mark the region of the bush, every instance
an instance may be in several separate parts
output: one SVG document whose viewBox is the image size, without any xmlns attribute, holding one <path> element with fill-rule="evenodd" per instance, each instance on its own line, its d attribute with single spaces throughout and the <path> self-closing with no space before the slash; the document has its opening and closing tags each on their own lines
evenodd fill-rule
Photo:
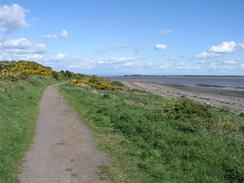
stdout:
<svg viewBox="0 0 244 183">
<path fill-rule="evenodd" d="M 58 80 L 59 79 L 59 75 L 55 70 L 54 72 L 53 70 L 52 75 L 53 78 Z"/>
<path fill-rule="evenodd" d="M 120 82 L 116 82 L 114 83 L 107 80 L 106 79 L 94 76 L 88 76 L 82 75 L 82 77 L 78 79 L 74 79 L 70 80 L 70 84 L 73 85 L 79 86 L 86 85 L 96 89 L 105 90 L 117 90 L 122 89 L 123 86 L 121 82 L 121 85 Z"/>
<path fill-rule="evenodd" d="M 112 80 L 111 85 L 120 87 L 124 87 L 124 84 L 121 82 L 117 81 L 113 81 Z"/>
<path fill-rule="evenodd" d="M 64 76 L 70 78 L 73 76 L 73 73 L 67 70 L 66 69 Z"/>
<path fill-rule="evenodd" d="M 50 67 L 46 67 L 42 65 L 35 62 L 22 60 L 17 62 L 15 61 L 7 62 L 3 62 L 5 63 L 1 65 L 0 70 L 0 78 L 16 78 L 16 80 L 21 79 L 26 79 L 30 76 L 28 75 L 43 75 L 48 76 L 52 74 L 52 70 Z"/>
<path fill-rule="evenodd" d="M 239 115 L 240 117 L 244 117 L 244 113 L 242 111 Z"/>
</svg>

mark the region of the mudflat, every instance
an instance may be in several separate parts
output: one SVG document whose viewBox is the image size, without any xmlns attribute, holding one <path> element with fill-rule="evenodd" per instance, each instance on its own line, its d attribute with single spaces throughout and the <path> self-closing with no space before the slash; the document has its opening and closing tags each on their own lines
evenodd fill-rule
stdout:
<svg viewBox="0 0 244 183">
<path fill-rule="evenodd" d="M 47 88 L 44 93 L 40 105 L 39 118 L 38 118 L 35 138 L 31 149 L 27 154 L 22 167 L 21 168 L 19 178 L 21 183 L 97 183 L 108 182 L 100 179 L 97 174 L 100 170 L 100 168 L 108 163 L 108 159 L 105 154 L 97 149 L 89 130 L 79 119 L 76 114 L 65 102 L 62 96 L 60 95 L 56 86 L 52 85 Z"/>
</svg>

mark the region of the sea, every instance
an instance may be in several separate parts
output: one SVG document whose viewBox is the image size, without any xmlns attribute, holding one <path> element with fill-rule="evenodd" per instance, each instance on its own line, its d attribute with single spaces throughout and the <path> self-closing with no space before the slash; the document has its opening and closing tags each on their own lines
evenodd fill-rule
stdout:
<svg viewBox="0 0 244 183">
<path fill-rule="evenodd" d="M 244 93 L 244 76 L 149 76 L 139 75 L 137 76 L 123 76 L 109 77 L 109 79 L 116 80 L 117 80 L 144 82 L 159 84 L 176 85 L 190 86 L 201 87 L 216 88 L 226 90 L 243 91 Z"/>
</svg>

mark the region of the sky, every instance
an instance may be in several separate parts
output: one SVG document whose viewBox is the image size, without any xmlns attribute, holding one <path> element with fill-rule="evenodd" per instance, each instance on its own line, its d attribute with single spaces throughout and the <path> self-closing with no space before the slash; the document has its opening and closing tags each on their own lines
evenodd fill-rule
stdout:
<svg viewBox="0 0 244 183">
<path fill-rule="evenodd" d="M 17 60 L 21 59 L 32 60 L 51 67 L 56 70 L 69 70 L 75 72 L 108 76 L 129 74 L 168 75 L 244 75 L 244 0 L 238 0 L 121 0 L 51 0 L 34 1 L 30 0 L 0 0 L 0 60 Z"/>
</svg>

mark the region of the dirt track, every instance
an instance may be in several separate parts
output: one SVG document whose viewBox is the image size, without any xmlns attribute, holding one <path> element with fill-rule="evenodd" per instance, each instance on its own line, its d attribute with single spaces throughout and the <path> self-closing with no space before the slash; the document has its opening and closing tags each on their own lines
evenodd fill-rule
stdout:
<svg viewBox="0 0 244 183">
<path fill-rule="evenodd" d="M 94 183 L 107 182 L 100 179 L 97 175 L 100 167 L 108 163 L 107 157 L 101 152 L 97 150 L 90 133 L 86 126 L 82 123 L 80 121 L 77 116 L 69 106 L 64 102 L 63 98 L 59 94 L 56 86 L 49 86 L 44 93 L 40 105 L 39 117 L 37 122 L 36 135 L 31 150 L 28 152 L 23 164 L 19 178 L 21 183 Z"/>
</svg>

